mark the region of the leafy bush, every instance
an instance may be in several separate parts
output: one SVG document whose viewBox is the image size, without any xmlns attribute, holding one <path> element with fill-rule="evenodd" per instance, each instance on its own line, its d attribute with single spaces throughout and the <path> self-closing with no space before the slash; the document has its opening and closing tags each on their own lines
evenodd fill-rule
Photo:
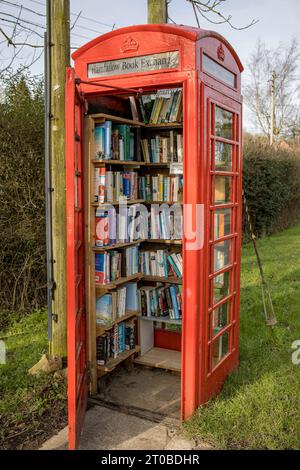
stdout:
<svg viewBox="0 0 300 470">
<path fill-rule="evenodd" d="M 45 265 L 45 219 L 44 196 L 44 107 L 43 88 L 41 82 L 23 76 L 9 81 L 5 84 L 0 103 L 0 193 L 1 246 L 0 255 L 0 302 L 2 310 L 13 310 L 26 311 L 38 308 L 45 304 L 46 282 Z"/>
<path fill-rule="evenodd" d="M 291 149 L 287 146 L 272 147 L 263 139 L 247 137 L 244 144 L 243 185 L 255 234 L 259 236 L 268 235 L 291 225 L 299 219 L 300 213 L 300 152 Z M 244 231 L 247 235 L 247 228 L 244 216 Z"/>
</svg>

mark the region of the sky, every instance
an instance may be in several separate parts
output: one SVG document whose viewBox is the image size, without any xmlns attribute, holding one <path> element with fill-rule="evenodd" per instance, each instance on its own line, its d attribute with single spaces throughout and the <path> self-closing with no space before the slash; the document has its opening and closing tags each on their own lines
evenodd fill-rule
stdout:
<svg viewBox="0 0 300 470">
<path fill-rule="evenodd" d="M 246 82 L 249 75 L 247 68 L 249 56 L 259 38 L 266 42 L 268 47 L 276 47 L 279 42 L 289 42 L 293 36 L 300 39 L 300 0 L 238 0 L 227 0 L 219 6 L 223 14 L 232 14 L 232 22 L 235 26 L 240 27 L 247 25 L 254 19 L 259 21 L 248 29 L 238 31 L 231 28 L 228 24 L 214 25 L 201 17 L 200 26 L 205 29 L 213 29 L 221 34 L 232 44 L 239 56 L 245 68 L 242 81 Z M 95 37 L 112 29 L 135 24 L 142 24 L 147 22 L 147 0 L 83 0 L 71 0 L 71 25 L 76 20 L 77 14 L 81 13 L 72 31 L 71 40 L 73 48 L 77 48 Z M 43 30 L 45 7 L 46 0 L 0 0 L 0 18 L 2 12 L 17 14 L 20 4 L 32 11 L 23 10 L 22 15 L 27 21 L 31 21 L 40 26 L 33 26 L 42 36 Z M 172 0 L 169 7 L 169 16 L 175 23 L 197 26 L 192 7 L 186 0 Z M 43 72 L 43 60 L 42 55 L 32 67 L 32 72 L 37 74 Z M 245 108 L 244 123 L 247 129 L 252 130 L 249 111 Z M 19 61 L 25 61 L 27 52 L 25 50 Z M 42 51 L 38 48 L 36 54 L 36 59 Z M 11 31 L 11 26 L 7 22 L 7 31 Z"/>
</svg>

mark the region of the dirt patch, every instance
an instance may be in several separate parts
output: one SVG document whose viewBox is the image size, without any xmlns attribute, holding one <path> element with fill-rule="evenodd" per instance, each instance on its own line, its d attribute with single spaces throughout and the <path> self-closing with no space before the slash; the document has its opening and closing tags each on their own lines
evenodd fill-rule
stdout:
<svg viewBox="0 0 300 470">
<path fill-rule="evenodd" d="M 0 450 L 34 450 L 39 448 L 43 442 L 58 432 L 67 425 L 67 412 L 66 389 L 64 381 L 53 380 L 53 377 L 43 377 L 38 380 L 36 384 L 29 388 L 24 395 L 19 403 L 18 409 L 7 410 L 0 415 Z"/>
</svg>

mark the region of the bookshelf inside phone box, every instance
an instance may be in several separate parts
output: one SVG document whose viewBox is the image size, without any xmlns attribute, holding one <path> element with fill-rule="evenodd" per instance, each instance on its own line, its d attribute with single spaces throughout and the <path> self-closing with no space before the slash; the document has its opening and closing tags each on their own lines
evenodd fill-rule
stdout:
<svg viewBox="0 0 300 470">
<path fill-rule="evenodd" d="M 138 367 L 145 366 L 178 373 L 181 383 L 181 418 L 187 419 L 197 407 L 219 391 L 228 373 L 237 366 L 238 349 L 240 248 L 241 238 L 241 113 L 240 74 L 242 67 L 236 54 L 226 40 L 217 34 L 192 28 L 169 25 L 143 25 L 114 31 L 98 38 L 74 53 L 75 70 L 69 68 L 67 74 L 67 260 L 69 403 L 70 448 L 77 446 L 88 394 L 98 394 L 99 380 L 130 361 Z"/>
</svg>

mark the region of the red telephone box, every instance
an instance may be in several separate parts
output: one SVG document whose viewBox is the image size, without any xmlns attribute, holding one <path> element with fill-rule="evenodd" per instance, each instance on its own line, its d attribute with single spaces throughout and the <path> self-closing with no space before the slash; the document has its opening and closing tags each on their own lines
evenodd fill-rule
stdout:
<svg viewBox="0 0 300 470">
<path fill-rule="evenodd" d="M 240 74 L 244 68 L 231 45 L 217 33 L 184 26 L 164 24 L 126 27 L 101 36 L 83 46 L 73 54 L 75 66 L 67 70 L 66 132 L 67 212 L 67 283 L 69 394 L 69 448 L 76 448 L 83 421 L 88 393 L 97 393 L 97 378 L 108 372 L 132 354 L 138 363 L 143 364 L 142 348 L 149 354 L 141 341 L 147 341 L 150 333 L 154 353 L 167 351 L 176 356 L 181 377 L 181 417 L 184 421 L 202 404 L 219 392 L 227 375 L 238 366 L 238 357 L 241 236 L 242 106 Z M 95 287 L 95 253 L 102 253 L 103 260 L 112 246 L 123 257 L 122 249 L 137 245 L 137 240 L 117 239 L 107 246 L 95 247 L 95 216 L 106 196 L 106 191 L 94 202 L 94 175 L 97 168 L 105 168 L 119 177 L 118 169 L 137 174 L 138 181 L 149 178 L 153 186 L 156 177 L 177 200 L 182 176 L 170 176 L 171 168 L 175 175 L 183 173 L 183 188 L 180 203 L 183 208 L 183 227 L 189 224 L 197 228 L 191 237 L 184 228 L 181 239 L 167 237 L 161 220 L 158 228 L 165 238 L 140 238 L 139 250 L 150 242 L 152 251 L 157 243 L 161 250 L 181 263 L 181 276 L 176 273 L 176 267 L 164 266 L 168 276 L 147 276 L 139 271 L 102 286 Z M 182 324 L 181 332 L 164 328 L 166 321 L 160 315 L 161 327 L 150 331 L 144 318 L 139 316 L 140 303 L 133 319 L 138 338 L 133 349 L 124 351 L 103 365 L 97 364 L 96 344 L 99 333 L 105 345 L 112 341 L 108 333 L 103 333 L 96 320 L 95 296 L 100 288 L 99 299 L 106 295 L 109 305 L 122 283 L 134 280 L 139 288 L 146 281 L 143 297 L 161 295 L 165 299 L 169 315 L 182 314 L 173 324 Z M 148 97 L 155 95 L 149 123 L 143 119 L 143 109 L 127 108 L 129 101 L 146 105 Z M 130 128 L 133 159 L 124 160 L 125 137 L 120 137 L 121 124 Z M 113 145 L 110 140 L 109 159 L 105 154 L 105 142 L 111 125 L 116 139 L 117 150 L 112 162 Z M 135 196 L 128 204 L 148 201 Z M 95 145 L 96 125 L 102 140 Z M 134 315 L 132 308 L 125 312 L 126 319 Z M 178 296 L 169 302 L 168 294 Z M 95 158 L 97 146 L 99 160 Z M 182 283 L 182 287 L 170 287 Z"/>
</svg>

